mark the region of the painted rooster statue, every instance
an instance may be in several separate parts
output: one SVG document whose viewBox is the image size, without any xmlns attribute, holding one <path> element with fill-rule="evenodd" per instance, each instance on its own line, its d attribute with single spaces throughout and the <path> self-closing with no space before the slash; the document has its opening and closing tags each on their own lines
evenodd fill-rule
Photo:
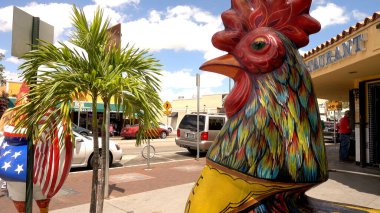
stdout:
<svg viewBox="0 0 380 213">
<path fill-rule="evenodd" d="M 70 170 L 73 151 L 70 134 L 60 138 L 64 126 L 47 123 L 43 119 L 39 126 L 45 125 L 49 126 L 44 131 L 41 137 L 33 141 L 35 146 L 34 157 L 33 188 L 33 197 L 36 201 L 41 213 L 48 212 L 48 208 L 50 200 L 59 190 L 62 186 Z M 25 212 L 26 174 L 26 166 L 27 146 L 28 140 L 23 132 L 15 132 L 14 128 L 17 121 L 13 119 L 15 111 L 11 109 L 6 111 L 0 121 L 0 130 L 3 135 L 0 141 L 0 178 L 6 181 L 8 190 L 9 197 L 13 202 L 18 212 Z M 29 91 L 29 87 L 24 82 L 21 87 L 20 92 L 17 97 L 16 105 L 23 104 L 26 100 L 25 94 Z M 50 116 L 49 111 L 44 117 Z"/>
<path fill-rule="evenodd" d="M 212 39 L 213 45 L 220 50 L 227 51 L 228 54 L 204 63 L 200 69 L 225 75 L 233 79 L 236 84 L 226 99 L 224 105 L 228 120 L 206 156 L 206 165 L 191 192 L 187 202 L 185 212 L 304 212 L 313 212 L 317 210 L 339 210 L 341 207 L 315 205 L 304 193 L 312 187 L 327 180 L 328 176 L 326 155 L 318 106 L 309 73 L 297 49 L 309 43 L 308 36 L 320 30 L 320 23 L 309 15 L 311 0 L 231 0 L 232 8 L 221 14 L 225 29 L 215 34 Z"/>
</svg>

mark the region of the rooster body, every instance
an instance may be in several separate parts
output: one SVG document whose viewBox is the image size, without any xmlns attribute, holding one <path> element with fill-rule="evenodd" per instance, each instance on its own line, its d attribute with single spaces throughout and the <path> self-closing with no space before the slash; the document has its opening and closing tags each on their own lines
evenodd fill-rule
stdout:
<svg viewBox="0 0 380 213">
<path fill-rule="evenodd" d="M 236 211 L 245 209 L 251 206 L 268 211 L 270 205 L 265 202 L 274 201 L 273 196 L 282 197 L 285 203 L 286 199 L 294 201 L 293 197 L 299 197 L 304 191 L 328 179 L 327 164 L 317 101 L 313 89 L 310 76 L 295 46 L 282 34 L 278 34 L 286 48 L 284 63 L 277 69 L 269 73 L 262 74 L 240 73 L 238 78 L 243 86 L 237 84 L 236 87 L 249 89 L 246 93 L 247 98 L 240 97 L 237 101 L 246 100 L 245 104 L 240 109 L 230 116 L 207 155 L 206 175 L 202 175 L 189 198 L 188 207 L 192 207 L 197 200 L 194 195 L 200 190 L 199 202 L 203 202 L 202 209 L 206 209 L 210 212 Z M 205 208 L 204 196 L 216 193 L 208 190 L 202 192 L 200 184 L 204 185 L 217 184 L 224 188 L 230 188 L 228 197 L 228 201 L 224 202 L 218 196 L 208 199 L 215 199 L 214 202 L 209 202 L 209 207 Z M 282 207 L 288 209 L 293 207 L 282 202 Z M 231 201 L 230 197 L 239 198 Z M 200 212 L 196 209 L 189 212 Z M 206 181 L 206 176 L 211 177 Z"/>
<path fill-rule="evenodd" d="M 264 179 L 289 182 L 321 182 L 327 180 L 327 167 L 321 125 L 319 117 L 318 104 L 314 94 L 310 76 L 296 49 L 285 37 L 281 36 L 287 49 L 286 58 L 282 66 L 271 73 L 259 75 L 246 74 L 245 78 L 249 79 L 251 89 L 247 101 L 244 106 L 229 119 L 217 138 L 216 142 L 207 155 L 209 160 L 248 175 Z"/>
<path fill-rule="evenodd" d="M 70 135 L 62 136 L 62 128 L 66 128 L 60 124 L 56 125 L 45 122 L 50 115 L 50 112 L 47 112 L 39 124 L 40 129 L 43 125 L 47 126 L 41 136 L 34 141 L 33 197 L 40 209 L 40 212 L 48 212 L 48 208 L 50 200 L 59 190 L 62 186 L 68 175 L 70 170 L 73 152 L 73 148 Z M 26 183 L 27 157 L 27 143 L 31 143 L 25 135 L 25 129 L 17 132 L 15 130 L 15 123 L 14 118 L 15 111 L 11 109 L 6 111 L 0 121 L 0 127 L 3 137 L 0 138 L 0 178 L 6 181 L 9 197 L 13 202 L 18 212 L 25 212 Z M 21 99 L 28 91 L 29 89 L 24 82 L 21 88 L 16 104 L 23 104 Z"/>
<path fill-rule="evenodd" d="M 191 192 L 184 212 L 310 212 L 330 208 L 331 211 L 338 211 L 344 208 L 313 202 L 303 194 L 306 190 L 328 180 L 327 162 L 318 105 L 308 70 L 298 52 L 298 48 L 305 46 L 309 42 L 308 35 L 318 32 L 320 28 L 320 23 L 309 15 L 311 0 L 231 0 L 232 7 L 221 15 L 226 29 L 217 33 L 211 38 L 214 46 L 229 53 L 228 54 L 204 63 L 200 69 L 226 75 L 235 81 L 234 87 L 226 99 L 224 105 L 228 120 L 208 152 L 206 159 L 206 165 Z"/>
</svg>

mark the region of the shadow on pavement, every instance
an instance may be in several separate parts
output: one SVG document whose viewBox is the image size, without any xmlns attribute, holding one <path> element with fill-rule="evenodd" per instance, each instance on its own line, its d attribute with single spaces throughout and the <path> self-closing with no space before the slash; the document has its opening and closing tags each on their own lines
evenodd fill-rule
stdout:
<svg viewBox="0 0 380 213">
<path fill-rule="evenodd" d="M 340 183 L 352 189 L 354 189 L 360 192 L 371 194 L 375 195 L 380 196 L 380 177 L 377 177 L 369 176 L 365 174 L 354 174 L 350 173 L 350 175 L 346 175 L 348 174 L 344 172 L 335 172 L 331 171 L 333 172 L 329 172 L 329 177 L 330 179 Z"/>
<path fill-rule="evenodd" d="M 375 195 L 380 196 L 380 169 L 375 167 L 370 166 L 362 167 L 356 164 L 353 156 L 350 157 L 350 161 L 343 162 L 339 161 L 339 144 L 326 144 L 326 152 L 328 161 L 329 175 L 329 179 L 333 180 L 346 186 L 359 192 L 361 192 Z"/>
</svg>

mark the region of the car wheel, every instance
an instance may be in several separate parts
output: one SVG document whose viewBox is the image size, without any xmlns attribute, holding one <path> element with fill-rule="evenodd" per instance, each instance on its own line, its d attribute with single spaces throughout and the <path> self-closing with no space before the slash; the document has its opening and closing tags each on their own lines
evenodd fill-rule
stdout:
<svg viewBox="0 0 380 213">
<path fill-rule="evenodd" d="M 85 132 L 84 132 L 79 133 L 83 136 L 87 136 L 89 135 Z"/>
<path fill-rule="evenodd" d="M 160 134 L 160 138 L 163 139 L 165 139 L 167 137 L 167 133 L 164 131 L 163 130 Z"/>
<path fill-rule="evenodd" d="M 92 153 L 88 161 L 88 165 L 87 163 L 89 169 L 93 169 L 94 167 L 94 153 Z M 109 167 L 111 167 L 112 166 L 113 158 L 111 151 L 109 154 Z M 99 155 L 100 153 L 99 163 L 99 167 L 100 169 L 101 154 L 101 150 L 98 151 L 100 151 Z"/>
<path fill-rule="evenodd" d="M 193 155 L 196 155 L 197 154 L 197 150 L 192 149 L 188 148 L 187 147 L 188 152 Z"/>
</svg>

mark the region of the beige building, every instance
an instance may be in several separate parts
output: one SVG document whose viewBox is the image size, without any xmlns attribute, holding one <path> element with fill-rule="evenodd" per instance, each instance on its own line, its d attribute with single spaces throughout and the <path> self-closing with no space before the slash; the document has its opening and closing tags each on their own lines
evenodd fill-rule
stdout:
<svg viewBox="0 0 380 213">
<path fill-rule="evenodd" d="M 304 60 L 309 69 L 312 77 L 315 90 L 318 98 L 340 101 L 348 101 L 351 114 L 351 122 L 355 135 L 355 158 L 356 162 L 362 165 L 380 165 L 380 12 L 376 12 L 371 16 L 351 27 L 335 37 L 330 39 L 304 55 Z"/>
<path fill-rule="evenodd" d="M 171 115 L 162 117 L 161 120 L 163 123 L 167 123 L 177 130 L 179 123 L 182 119 L 186 113 L 197 112 L 197 101 L 196 97 L 190 99 L 180 98 L 171 102 L 172 107 L 171 111 L 172 111 Z M 209 113 L 223 113 L 224 111 L 223 104 L 223 100 L 227 94 L 213 94 L 211 95 L 204 95 L 200 97 L 199 106 L 199 111 Z"/>
</svg>

